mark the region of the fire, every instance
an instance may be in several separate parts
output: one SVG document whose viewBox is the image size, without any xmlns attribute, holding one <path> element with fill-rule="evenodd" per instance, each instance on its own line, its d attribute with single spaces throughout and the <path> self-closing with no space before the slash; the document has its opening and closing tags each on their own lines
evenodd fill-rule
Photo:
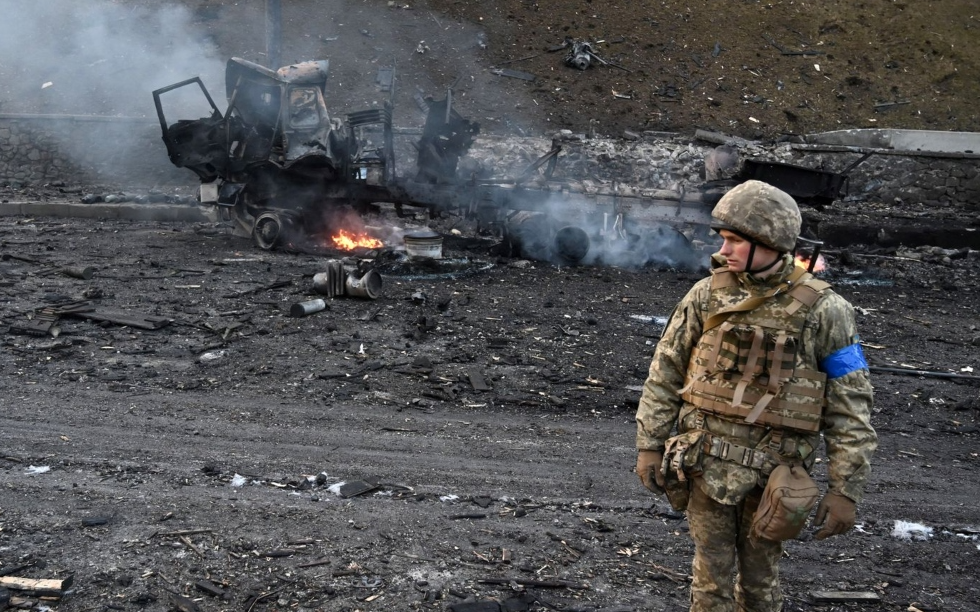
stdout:
<svg viewBox="0 0 980 612">
<path fill-rule="evenodd" d="M 338 249 L 345 250 L 353 250 L 358 247 L 369 248 L 380 248 L 384 246 L 383 242 L 365 233 L 355 233 L 344 230 L 339 230 L 331 239 L 334 244 Z"/>
<path fill-rule="evenodd" d="M 827 269 L 826 261 L 822 255 L 818 255 L 812 271 L 814 273 L 823 271 Z M 796 259 L 796 264 L 806 269 L 808 269 L 810 265 L 810 259 L 797 254 Z"/>
</svg>

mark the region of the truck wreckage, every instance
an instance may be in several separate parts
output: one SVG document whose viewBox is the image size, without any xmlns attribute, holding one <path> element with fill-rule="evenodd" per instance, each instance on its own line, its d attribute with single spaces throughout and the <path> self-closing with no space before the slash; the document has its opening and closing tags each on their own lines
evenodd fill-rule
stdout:
<svg viewBox="0 0 980 612">
<path fill-rule="evenodd" d="M 650 252 L 657 263 L 689 268 L 699 259 L 681 228 L 707 228 L 713 204 L 739 177 L 690 193 L 664 191 L 603 194 L 576 190 L 572 182 L 555 174 L 562 146 L 554 140 L 551 150 L 513 177 L 486 177 L 459 171 L 459 160 L 466 155 L 480 131 L 479 125 L 462 117 L 454 108 L 452 87 L 443 100 L 425 99 L 427 118 L 416 143 L 416 169 L 408 175 L 399 175 L 396 166 L 392 102 L 386 101 L 378 108 L 349 113 L 342 119 L 329 114 L 326 102 L 329 60 L 306 61 L 274 70 L 234 57 L 225 66 L 227 109 L 222 113 L 198 76 L 152 92 L 169 157 L 173 165 L 191 170 L 201 179 L 200 202 L 217 206 L 223 218 L 234 222 L 238 232 L 250 236 L 262 250 L 291 244 L 303 237 L 329 236 L 339 245 L 338 238 L 365 238 L 370 246 L 384 246 L 376 237 L 365 236 L 355 220 L 373 203 L 390 202 L 401 215 L 405 205 L 425 208 L 434 216 L 450 212 L 476 220 L 481 230 L 493 231 L 522 256 L 571 264 L 598 259 L 593 252 Z M 210 116 L 169 123 L 163 108 L 163 95 L 198 87 L 207 103 Z M 834 180 L 831 189 L 841 189 L 843 182 Z M 820 196 L 837 196 L 823 188 Z"/>
</svg>

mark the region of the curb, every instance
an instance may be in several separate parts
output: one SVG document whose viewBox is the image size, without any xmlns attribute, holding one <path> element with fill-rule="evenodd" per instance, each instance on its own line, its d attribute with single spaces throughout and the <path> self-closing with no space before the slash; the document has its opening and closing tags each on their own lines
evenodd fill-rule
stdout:
<svg viewBox="0 0 980 612">
<path fill-rule="evenodd" d="M 84 204 L 75 202 L 63 201 L 35 202 L 25 201 L 21 202 L 0 202 L 0 216 L 42 216 L 92 218 L 149 221 L 174 221 L 213 222 L 217 219 L 213 211 L 202 206 L 181 204 L 167 204 L 103 203 Z"/>
</svg>

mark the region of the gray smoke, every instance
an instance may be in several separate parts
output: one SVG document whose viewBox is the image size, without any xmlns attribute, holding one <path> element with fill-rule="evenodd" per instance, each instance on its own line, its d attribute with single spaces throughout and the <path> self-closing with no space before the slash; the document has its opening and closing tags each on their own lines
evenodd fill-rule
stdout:
<svg viewBox="0 0 980 612">
<path fill-rule="evenodd" d="M 542 208 L 534 212 L 522 211 L 508 216 L 507 228 L 513 254 L 560 265 L 606 265 L 630 269 L 649 267 L 696 271 L 707 267 L 707 255 L 700 250 L 679 230 L 668 224 L 631 222 L 628 218 L 619 223 L 613 214 L 569 212 L 569 203 L 563 196 L 548 194 L 541 203 Z"/>
<path fill-rule="evenodd" d="M 208 86 L 221 88 L 223 79 L 223 61 L 203 30 L 192 23 L 192 15 L 185 7 L 176 5 L 141 6 L 96 0 L 77 1 L 69 0 L 0 0 L 0 112 L 55 114 L 110 115 L 151 118 L 155 116 L 151 90 L 199 74 Z"/>
</svg>

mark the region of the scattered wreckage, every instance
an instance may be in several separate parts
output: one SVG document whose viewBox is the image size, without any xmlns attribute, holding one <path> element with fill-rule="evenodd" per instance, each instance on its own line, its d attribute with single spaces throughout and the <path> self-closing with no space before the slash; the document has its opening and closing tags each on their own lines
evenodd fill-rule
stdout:
<svg viewBox="0 0 980 612">
<path fill-rule="evenodd" d="M 557 145 L 518 176 L 502 178 L 464 176 L 456 170 L 479 132 L 479 125 L 462 117 L 454 108 L 451 88 L 443 100 L 427 99 L 427 119 L 415 147 L 417 154 L 414 172 L 397 172 L 390 101 L 378 108 L 350 113 L 342 119 L 329 114 L 326 103 L 329 61 L 323 60 L 294 64 L 275 71 L 235 57 L 227 62 L 226 77 L 227 110 L 221 112 L 199 77 L 192 78 L 152 92 L 171 163 L 193 171 L 201 180 L 201 202 L 215 205 L 263 250 L 287 244 L 298 236 L 335 238 L 343 232 L 365 239 L 354 214 L 377 202 L 391 202 L 399 213 L 405 205 L 427 208 L 434 216 L 448 211 L 476 219 L 482 228 L 490 228 L 520 244 L 527 242 L 545 246 L 535 257 L 579 262 L 594 241 L 626 241 L 639 239 L 634 223 L 705 224 L 711 213 L 699 196 L 669 198 L 591 194 L 572 191 L 554 173 L 562 146 Z M 187 87 L 199 89 L 210 109 L 209 117 L 169 122 L 164 111 L 164 95 Z M 521 233 L 533 226 L 536 233 L 533 241 Z M 600 227 L 598 236 L 579 227 Z"/>
<path fill-rule="evenodd" d="M 553 140 L 552 149 L 515 176 L 485 177 L 459 170 L 461 158 L 467 154 L 479 133 L 480 125 L 461 116 L 454 107 L 452 87 L 441 101 L 426 97 L 427 120 L 416 143 L 416 166 L 412 172 L 399 172 L 395 152 L 392 102 L 337 118 L 327 108 L 329 60 L 308 61 L 273 70 L 239 58 L 231 58 L 226 67 L 227 110 L 221 112 L 199 77 L 192 78 L 152 92 L 169 158 L 174 165 L 191 170 L 201 179 L 200 202 L 214 205 L 262 250 L 293 244 L 302 236 L 347 250 L 366 241 L 376 247 L 384 244 L 366 231 L 359 215 L 374 203 L 387 202 L 401 215 L 405 206 L 423 207 L 434 216 L 450 212 L 476 220 L 481 230 L 492 231 L 524 257 L 567 263 L 582 263 L 591 252 L 651 252 L 656 263 L 687 267 L 700 259 L 680 229 L 707 227 L 714 202 L 739 176 L 691 193 L 657 190 L 604 193 L 578 191 L 575 183 L 555 173 L 563 145 Z M 209 116 L 169 122 L 163 100 L 178 91 L 205 97 Z M 835 198 L 844 183 L 836 176 L 818 177 L 818 197 Z M 801 169 L 770 166 L 763 168 L 771 179 L 782 172 L 790 173 L 787 183 L 793 186 Z"/>
</svg>

